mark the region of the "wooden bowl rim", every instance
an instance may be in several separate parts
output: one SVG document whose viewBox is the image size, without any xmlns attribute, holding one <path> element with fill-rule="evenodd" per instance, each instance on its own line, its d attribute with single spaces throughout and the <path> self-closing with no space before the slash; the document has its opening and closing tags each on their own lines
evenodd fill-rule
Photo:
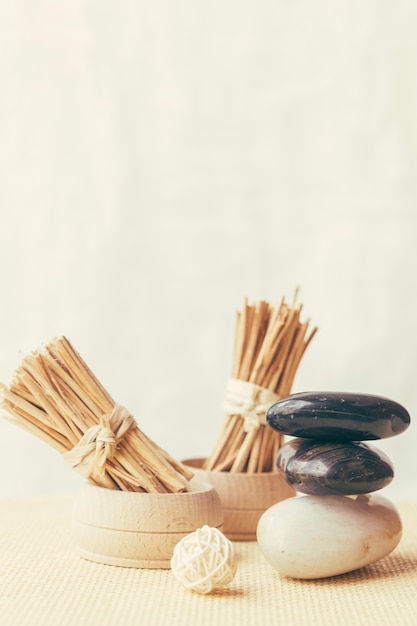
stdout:
<svg viewBox="0 0 417 626">
<path fill-rule="evenodd" d="M 87 489 L 96 491 L 97 493 L 101 492 L 109 497 L 119 498 L 158 499 L 164 496 L 172 498 L 182 498 L 187 497 L 189 498 L 209 492 L 214 491 L 214 488 L 212 484 L 197 477 L 194 477 L 188 482 L 192 488 L 190 491 L 186 491 L 174 493 L 164 493 L 156 492 L 152 493 L 146 492 L 140 492 L 124 491 L 117 489 L 111 489 L 94 484 L 86 480 L 82 485 L 82 489 Z"/>
</svg>

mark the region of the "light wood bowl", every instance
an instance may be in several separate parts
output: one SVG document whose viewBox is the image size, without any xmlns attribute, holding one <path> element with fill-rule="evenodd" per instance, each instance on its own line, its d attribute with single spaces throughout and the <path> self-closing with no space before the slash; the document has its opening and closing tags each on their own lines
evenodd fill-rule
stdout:
<svg viewBox="0 0 417 626">
<path fill-rule="evenodd" d="M 206 524 L 222 530 L 224 517 L 220 498 L 213 486 L 195 477 L 190 482 L 192 490 L 184 493 L 136 493 L 107 489 L 86 482 L 75 499 L 73 511 L 73 530 L 78 552 L 83 558 L 103 564 L 137 568 L 168 569 L 175 545 L 185 536 Z"/>
<path fill-rule="evenodd" d="M 202 469 L 204 458 L 183 460 L 184 465 L 191 467 L 197 478 L 213 485 L 220 497 L 224 512 L 224 519 L 223 532 L 230 540 L 239 541 L 251 541 L 256 540 L 256 530 L 258 522 L 263 512 L 279 501 L 295 496 L 295 492 L 280 474 L 270 472 L 260 473 L 237 473 L 218 471 L 209 471 Z"/>
</svg>

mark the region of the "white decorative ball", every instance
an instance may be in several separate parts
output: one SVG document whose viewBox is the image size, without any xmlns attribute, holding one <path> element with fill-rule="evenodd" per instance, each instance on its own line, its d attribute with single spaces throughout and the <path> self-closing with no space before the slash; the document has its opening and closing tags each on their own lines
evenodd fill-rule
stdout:
<svg viewBox="0 0 417 626">
<path fill-rule="evenodd" d="M 206 525 L 184 537 L 175 547 L 171 561 L 171 568 L 174 575 L 186 588 L 205 594 L 215 589 L 226 585 L 232 581 L 236 572 L 237 566 L 232 543 L 225 536 L 220 530 Z"/>
</svg>

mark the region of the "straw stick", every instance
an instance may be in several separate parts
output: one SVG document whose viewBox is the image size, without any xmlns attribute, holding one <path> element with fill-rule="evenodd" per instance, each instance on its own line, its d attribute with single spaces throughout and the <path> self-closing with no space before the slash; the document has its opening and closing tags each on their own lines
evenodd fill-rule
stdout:
<svg viewBox="0 0 417 626">
<path fill-rule="evenodd" d="M 293 383 L 300 361 L 317 330 L 315 327 L 309 332 L 310 321 L 300 322 L 302 305 L 298 304 L 298 287 L 291 306 L 286 303 L 284 298 L 277 304 L 273 305 L 265 301 L 250 304 L 245 297 L 243 309 L 236 314 L 236 326 L 233 355 L 232 378 L 249 382 L 271 391 L 278 397 L 284 397 L 290 394 Z M 204 468 L 208 470 L 240 472 L 249 472 L 276 471 L 275 459 L 282 440 L 281 435 L 261 421 L 248 429 L 243 415 L 237 412 L 227 417 L 211 454 L 205 459 Z"/>
<path fill-rule="evenodd" d="M 128 491 L 140 491 L 168 493 L 188 490 L 192 472 L 174 459 L 142 432 L 127 410 L 117 405 L 70 343 L 64 336 L 53 339 L 43 350 L 36 351 L 26 356 L 15 371 L 11 385 L 0 385 L 1 403 L 7 414 L 6 419 L 32 433 L 62 453 L 73 467 L 92 482 L 101 486 Z"/>
</svg>

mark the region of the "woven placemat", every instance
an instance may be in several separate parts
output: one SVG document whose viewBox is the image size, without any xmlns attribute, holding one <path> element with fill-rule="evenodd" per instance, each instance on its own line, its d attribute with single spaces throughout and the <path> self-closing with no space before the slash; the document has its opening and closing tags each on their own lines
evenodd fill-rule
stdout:
<svg viewBox="0 0 417 626">
<path fill-rule="evenodd" d="M 205 596 L 185 590 L 175 579 L 170 570 L 144 570 L 113 567 L 85 561 L 77 555 L 70 529 L 71 504 L 72 497 L 52 497 L 0 499 L 0 626 L 132 626 L 235 626 L 273 625 L 292 626 L 341 626 L 345 624 L 357 626 L 417 626 L 417 503 L 397 503 L 403 521 L 404 531 L 402 542 L 391 555 L 374 564 L 350 574 L 319 581 L 297 581 L 280 576 L 262 557 L 255 542 L 235 543 L 238 562 L 238 571 L 232 583 L 221 591 Z"/>
</svg>

